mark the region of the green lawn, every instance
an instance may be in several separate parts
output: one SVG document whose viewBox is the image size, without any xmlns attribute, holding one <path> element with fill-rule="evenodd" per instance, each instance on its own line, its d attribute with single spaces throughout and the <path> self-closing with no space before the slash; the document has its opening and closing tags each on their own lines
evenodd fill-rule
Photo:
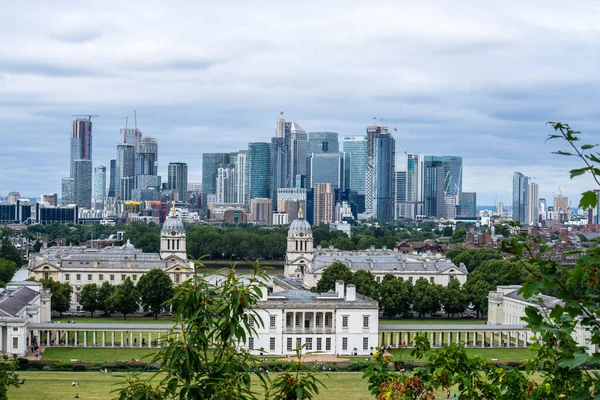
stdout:
<svg viewBox="0 0 600 400">
<path fill-rule="evenodd" d="M 489 360 L 494 359 L 500 361 L 523 361 L 534 356 L 536 353 L 526 348 L 468 348 L 466 350 L 470 357 L 477 355 Z M 427 361 L 427 359 L 423 360 L 418 360 L 410 355 L 412 349 L 409 348 L 400 350 L 394 349 L 390 350 L 391 354 L 396 358 L 405 361 Z"/>
<path fill-rule="evenodd" d="M 52 318 L 53 322 L 67 323 L 74 320 L 76 324 L 125 324 L 174 324 L 175 320 L 171 317 L 161 317 L 156 320 L 151 317 L 129 317 L 126 319 L 116 316 L 111 317 L 97 317 L 93 318 L 85 317 L 72 317 Z"/>
<path fill-rule="evenodd" d="M 483 324 L 488 320 L 482 319 L 458 319 L 436 318 L 428 318 L 420 319 L 416 318 L 400 319 L 388 319 L 378 318 L 379 325 L 446 325 L 450 324 L 471 325 L 478 325 Z"/>
<path fill-rule="evenodd" d="M 63 361 L 76 360 L 84 362 L 102 362 L 129 361 L 133 359 L 149 362 L 150 358 L 149 356 L 158 350 L 154 348 L 150 349 L 146 348 L 139 349 L 133 348 L 72 348 L 46 348 L 42 358 L 45 360 L 50 360 Z"/>
<path fill-rule="evenodd" d="M 11 400 L 45 400 L 66 399 L 73 398 L 77 392 L 81 399 L 92 400 L 107 400 L 116 397 L 111 391 L 118 388 L 124 380 L 123 374 L 117 373 L 105 375 L 95 372 L 56 372 L 26 371 L 18 373 L 20 377 L 25 379 L 25 383 L 17 389 L 13 388 L 9 389 L 8 396 Z M 318 376 L 327 387 L 321 389 L 319 395 L 314 399 L 322 400 L 338 398 L 342 396 L 344 400 L 360 400 L 373 398 L 368 393 L 366 380 L 362 379 L 362 373 L 331 373 L 328 377 L 324 374 Z M 74 381 L 79 381 L 80 387 L 74 387 L 70 385 Z M 438 391 L 435 395 L 443 397 L 443 391 Z M 257 384 L 256 392 L 263 392 Z"/>
</svg>

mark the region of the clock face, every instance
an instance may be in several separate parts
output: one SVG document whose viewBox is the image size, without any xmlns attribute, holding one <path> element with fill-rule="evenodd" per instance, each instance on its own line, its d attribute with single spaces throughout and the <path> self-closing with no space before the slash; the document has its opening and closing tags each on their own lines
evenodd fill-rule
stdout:
<svg viewBox="0 0 600 400">
<path fill-rule="evenodd" d="M 299 234 L 300 237 L 303 237 L 304 235 L 303 231 L 302 233 L 301 231 Z"/>
<path fill-rule="evenodd" d="M 171 235 L 175 236 L 176 235 L 176 231 L 174 229 L 172 232 L 171 230 Z"/>
</svg>

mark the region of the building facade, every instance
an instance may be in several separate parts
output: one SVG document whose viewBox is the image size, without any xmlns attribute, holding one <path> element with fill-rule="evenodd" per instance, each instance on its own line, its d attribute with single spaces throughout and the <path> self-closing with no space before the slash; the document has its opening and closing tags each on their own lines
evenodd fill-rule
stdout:
<svg viewBox="0 0 600 400">
<path fill-rule="evenodd" d="M 519 172 L 514 172 L 513 177 L 512 217 L 513 221 L 518 221 L 521 225 L 527 224 L 528 218 L 528 178 Z"/>
</svg>

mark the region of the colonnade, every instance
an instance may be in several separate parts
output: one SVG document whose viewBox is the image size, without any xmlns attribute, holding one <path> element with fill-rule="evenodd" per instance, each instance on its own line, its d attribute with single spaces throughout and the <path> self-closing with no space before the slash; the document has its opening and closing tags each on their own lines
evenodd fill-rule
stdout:
<svg viewBox="0 0 600 400">
<path fill-rule="evenodd" d="M 288 311 L 284 313 L 284 325 L 286 333 L 329 333 L 333 332 L 334 326 L 334 312 L 316 311 Z"/>
</svg>

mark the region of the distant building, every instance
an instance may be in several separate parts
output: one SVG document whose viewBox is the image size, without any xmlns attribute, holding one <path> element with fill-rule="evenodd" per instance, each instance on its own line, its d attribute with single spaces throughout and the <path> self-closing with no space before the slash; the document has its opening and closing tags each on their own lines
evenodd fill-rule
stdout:
<svg viewBox="0 0 600 400">
<path fill-rule="evenodd" d="M 27 222 L 31 216 L 31 203 L 27 200 L 18 200 L 14 203 L 0 203 L 0 223 L 5 224 L 21 224 Z"/>
<path fill-rule="evenodd" d="M 334 221 L 335 194 L 332 185 L 328 183 L 316 183 L 314 190 L 314 196 L 313 221 L 316 226 L 329 223 Z"/>
<path fill-rule="evenodd" d="M 329 153 L 339 153 L 339 148 L 338 133 L 334 132 L 308 132 L 308 146 L 307 153 L 310 158 L 310 154 Z"/>
<path fill-rule="evenodd" d="M 354 136 L 350 135 L 348 136 L 344 136 L 343 141 L 343 152 L 350 155 L 349 166 L 349 189 L 358 193 L 364 194 L 365 190 L 365 177 L 367 161 L 367 143 L 366 136 L 362 135 L 356 135 Z"/>
<path fill-rule="evenodd" d="M 116 176 L 117 172 L 116 167 L 116 159 L 110 159 L 109 176 L 109 185 L 107 195 L 107 197 L 116 197 L 116 185 L 117 187 L 116 180 Z"/>
<path fill-rule="evenodd" d="M 253 142 L 248 144 L 247 164 L 248 166 L 248 191 L 250 199 L 269 198 L 271 194 L 271 147 L 270 143 L 260 142 Z"/>
<path fill-rule="evenodd" d="M 528 213 L 528 178 L 518 171 L 513 174 L 513 187 L 512 210 L 512 217 L 513 221 L 517 221 L 524 226 L 528 221 L 527 211 Z"/>
<path fill-rule="evenodd" d="M 527 197 L 528 195 L 528 202 L 527 223 L 530 225 L 537 225 L 539 221 L 539 185 L 535 183 L 529 183 Z"/>
<path fill-rule="evenodd" d="M 365 180 L 365 213 L 382 222 L 389 222 L 393 220 L 394 216 L 394 194 L 395 190 L 394 185 L 395 159 L 395 139 L 388 131 L 387 127 L 383 126 L 367 126 L 366 130 L 367 134 L 367 162 Z"/>
<path fill-rule="evenodd" d="M 271 200 L 267 198 L 253 198 L 250 202 L 250 222 L 266 225 L 271 225 L 273 221 L 273 211 L 272 207 Z"/>
<path fill-rule="evenodd" d="M 40 224 L 65 223 L 79 224 L 79 207 L 73 204 L 66 206 L 52 207 L 40 203 L 36 203 L 35 216 L 35 221 Z"/>
<path fill-rule="evenodd" d="M 476 203 L 476 192 L 462 192 L 459 199 L 458 216 L 471 218 L 475 218 L 477 216 Z"/>
<path fill-rule="evenodd" d="M 229 153 L 202 153 L 202 191 L 203 195 L 216 194 L 216 181 L 218 168 L 222 166 L 230 164 L 230 157 Z"/>
<path fill-rule="evenodd" d="M 174 192 L 178 194 L 177 201 L 187 202 L 188 169 L 187 163 L 178 162 L 172 162 L 168 164 L 168 189 L 170 192 Z"/>
<path fill-rule="evenodd" d="M 324 183 L 329 183 L 333 188 L 344 189 L 344 155 L 341 153 L 312 153 L 309 160 L 310 166 L 310 187 L 315 188 L 317 184 Z"/>
<path fill-rule="evenodd" d="M 7 199 L 9 204 L 16 204 L 17 202 L 20 198 L 21 197 L 19 192 L 12 191 L 8 193 L 8 199 Z"/>
<path fill-rule="evenodd" d="M 62 188 L 61 193 L 62 191 L 61 199 L 62 205 L 66 206 L 68 205 L 75 204 L 75 182 L 74 178 L 62 178 Z"/>
<path fill-rule="evenodd" d="M 58 197 L 57 193 L 55 193 L 51 194 L 41 195 L 41 197 L 40 201 L 46 203 L 51 206 L 57 206 L 58 204 Z"/>
</svg>

